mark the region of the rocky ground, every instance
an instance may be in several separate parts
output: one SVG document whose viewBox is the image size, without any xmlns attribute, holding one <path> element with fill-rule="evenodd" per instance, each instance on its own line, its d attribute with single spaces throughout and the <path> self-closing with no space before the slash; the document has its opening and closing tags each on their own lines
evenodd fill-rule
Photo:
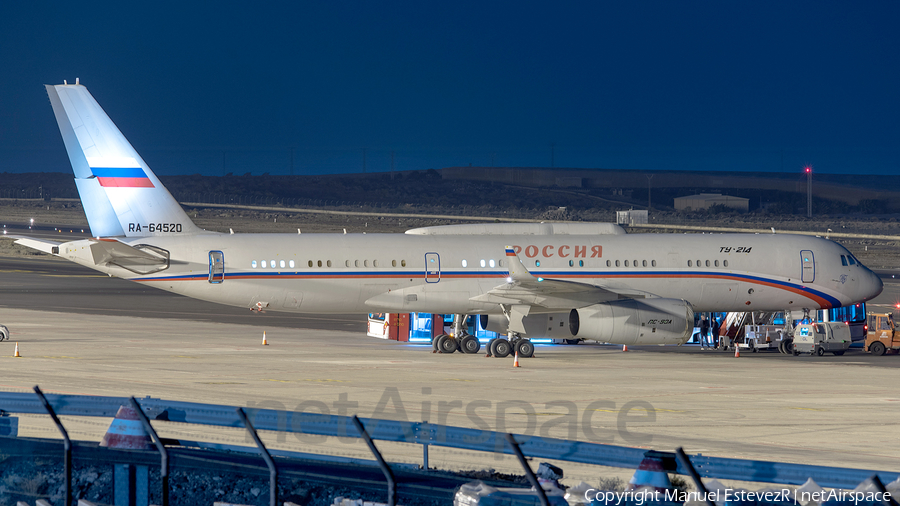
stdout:
<svg viewBox="0 0 900 506">
<path fill-rule="evenodd" d="M 211 505 L 215 502 L 246 505 L 269 505 L 269 487 L 268 476 L 259 476 L 195 471 L 173 470 L 169 474 L 170 504 L 176 506 Z M 4 460 L 0 474 L 0 504 L 16 504 L 19 500 L 31 505 L 38 499 L 44 499 L 53 504 L 62 504 L 65 490 L 61 461 L 37 461 L 26 458 Z M 385 492 L 376 493 L 354 490 L 350 487 L 338 487 L 307 482 L 295 478 L 283 477 L 279 479 L 279 504 L 289 501 L 304 506 L 324 506 L 332 504 L 334 497 L 340 496 L 385 502 Z M 73 471 L 73 494 L 76 499 L 83 499 L 96 504 L 113 504 L 113 469 L 111 465 L 86 466 L 75 465 Z M 161 504 L 160 485 L 158 469 L 150 468 L 150 504 Z M 411 501 L 407 497 L 404 504 L 417 504 L 430 506 L 437 503 L 429 501 Z"/>
</svg>

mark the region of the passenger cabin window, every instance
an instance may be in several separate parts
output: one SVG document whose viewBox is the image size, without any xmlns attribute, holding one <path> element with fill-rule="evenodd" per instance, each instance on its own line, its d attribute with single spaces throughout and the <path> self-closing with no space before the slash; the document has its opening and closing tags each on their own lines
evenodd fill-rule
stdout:
<svg viewBox="0 0 900 506">
<path fill-rule="evenodd" d="M 656 262 L 657 261 L 653 260 L 651 262 L 652 267 L 656 267 Z"/>
<path fill-rule="evenodd" d="M 255 260 L 254 259 L 251 263 L 251 267 L 255 269 L 256 267 L 257 269 L 257 261 Z"/>
<path fill-rule="evenodd" d="M 467 267 L 467 260 L 463 259 L 461 263 L 462 265 L 462 267 Z"/>
<path fill-rule="evenodd" d="M 406 267 L 406 262 L 405 260 L 401 260 L 401 267 Z"/>
<path fill-rule="evenodd" d="M 569 260 L 568 265 L 571 267 L 575 266 L 574 265 L 574 261 L 573 260 Z"/>
<path fill-rule="evenodd" d="M 615 266 L 618 267 L 620 266 L 620 261 L 618 260 L 615 261 Z"/>
<path fill-rule="evenodd" d="M 688 267 L 692 267 L 692 262 L 693 261 L 689 260 L 687 262 Z"/>
<path fill-rule="evenodd" d="M 294 268 L 295 267 L 295 263 L 294 260 L 290 260 L 289 262 L 289 266 L 290 268 Z"/>
<path fill-rule="evenodd" d="M 583 267 L 584 266 L 584 262 L 583 260 L 579 260 L 579 267 Z"/>
<path fill-rule="evenodd" d="M 723 266 L 726 267 L 728 267 L 728 261 L 726 260 L 723 261 Z"/>
</svg>

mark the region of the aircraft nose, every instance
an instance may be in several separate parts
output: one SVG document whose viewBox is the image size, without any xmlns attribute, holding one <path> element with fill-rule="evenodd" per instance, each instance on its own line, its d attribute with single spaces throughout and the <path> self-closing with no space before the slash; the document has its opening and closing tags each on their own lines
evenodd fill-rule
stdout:
<svg viewBox="0 0 900 506">
<path fill-rule="evenodd" d="M 865 272 L 861 277 L 859 285 L 859 300 L 864 301 L 869 300 L 877 296 L 882 292 L 884 285 L 879 276 L 867 268 L 865 268 Z"/>
</svg>

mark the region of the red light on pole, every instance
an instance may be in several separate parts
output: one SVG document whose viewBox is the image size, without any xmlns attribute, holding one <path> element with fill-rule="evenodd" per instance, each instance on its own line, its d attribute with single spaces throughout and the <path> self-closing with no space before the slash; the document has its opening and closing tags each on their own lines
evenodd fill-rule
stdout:
<svg viewBox="0 0 900 506">
<path fill-rule="evenodd" d="M 804 167 L 804 171 L 807 177 L 807 190 L 808 218 L 812 218 L 812 187 L 811 189 L 812 181 L 812 173 L 811 175 L 812 167 L 808 165 Z"/>
</svg>

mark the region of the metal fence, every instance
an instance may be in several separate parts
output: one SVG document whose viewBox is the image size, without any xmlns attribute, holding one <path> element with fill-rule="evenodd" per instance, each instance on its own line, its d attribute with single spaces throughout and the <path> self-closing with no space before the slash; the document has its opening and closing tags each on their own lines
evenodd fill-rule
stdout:
<svg viewBox="0 0 900 506">
<path fill-rule="evenodd" d="M 794 485 L 801 485 L 810 478 L 825 487 L 851 489 L 876 474 L 885 484 L 900 478 L 900 473 L 880 471 L 713 457 L 698 454 L 688 456 L 701 477 Z M 515 455 L 515 451 L 505 438 L 505 433 L 419 422 L 408 422 L 374 419 L 361 419 L 372 440 L 410 443 L 422 445 L 426 470 L 428 449 L 432 446 Z M 525 456 L 622 468 L 637 468 L 645 456 L 646 449 L 517 434 L 516 438 Z M 253 426 L 259 430 L 354 438 L 360 437 L 351 417 L 279 410 L 243 408 Z M 140 405 L 151 421 L 155 420 L 238 428 L 245 428 L 234 406 L 194 403 L 148 398 L 140 399 Z M 113 418 L 120 406 L 130 404 L 129 398 L 117 397 L 61 395 L 47 394 L 46 398 L 57 415 Z M 12 413 L 43 414 L 45 410 L 36 394 L 1 392 L 0 397 L 0 410 Z M 688 475 L 689 471 L 679 462 L 672 472 Z M 234 449 L 235 448 L 203 443 L 204 448 Z"/>
</svg>

